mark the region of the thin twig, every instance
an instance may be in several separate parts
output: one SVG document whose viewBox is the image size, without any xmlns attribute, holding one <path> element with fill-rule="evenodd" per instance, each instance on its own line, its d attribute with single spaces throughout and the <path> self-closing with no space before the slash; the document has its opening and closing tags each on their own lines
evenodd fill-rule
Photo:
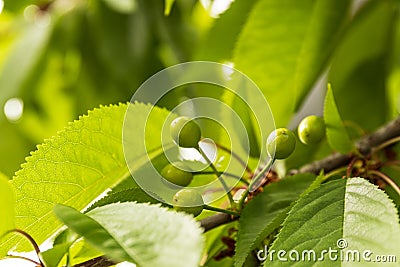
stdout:
<svg viewBox="0 0 400 267">
<path fill-rule="evenodd" d="M 381 144 L 373 149 L 375 151 L 379 151 L 389 146 L 398 142 L 400 142 L 400 136 L 398 136 L 396 137 L 391 139 Z"/>
<path fill-rule="evenodd" d="M 399 196 L 400 196 L 400 189 L 399 187 L 390 177 L 379 171 L 373 170 L 369 170 L 368 173 L 373 174 L 374 174 L 382 179 L 394 189 Z"/>
<path fill-rule="evenodd" d="M 100 256 L 89 260 L 72 266 L 75 267 L 107 267 L 116 265 L 118 262 L 113 261 L 103 256 Z"/>
<path fill-rule="evenodd" d="M 29 258 L 17 255 L 8 254 L 4 257 L 6 258 L 10 258 L 19 259 L 23 260 L 28 261 L 36 265 L 37 266 L 42 266 L 41 263 L 38 262 Z"/>
<path fill-rule="evenodd" d="M 204 151 L 202 150 L 200 146 L 199 145 L 198 150 L 202 156 L 207 162 L 222 185 L 227 194 L 229 200 L 232 207 L 233 208 L 235 204 L 231 191 L 227 184 L 225 182 L 223 178 L 221 177 L 222 173 L 218 171 L 214 164 L 213 163 L 208 157 Z"/>
<path fill-rule="evenodd" d="M 207 210 L 214 211 L 216 212 L 229 214 L 235 216 L 239 216 L 239 213 L 234 211 L 222 209 L 220 208 L 207 205 L 204 205 L 203 208 Z"/>
</svg>

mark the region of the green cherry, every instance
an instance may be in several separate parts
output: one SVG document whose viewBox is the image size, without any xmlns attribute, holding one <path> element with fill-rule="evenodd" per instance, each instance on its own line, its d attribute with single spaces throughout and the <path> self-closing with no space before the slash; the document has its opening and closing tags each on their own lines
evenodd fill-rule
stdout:
<svg viewBox="0 0 400 267">
<path fill-rule="evenodd" d="M 298 127 L 298 136 L 301 142 L 308 145 L 313 144 L 315 144 L 321 141 L 325 135 L 325 125 L 324 120 L 320 117 L 313 115 L 305 118 L 301 121 Z"/>
<path fill-rule="evenodd" d="M 296 143 L 296 139 L 293 133 L 289 130 L 285 128 L 278 128 L 269 135 L 267 141 L 267 148 L 268 152 L 270 155 L 274 155 L 275 159 L 284 159 L 291 155 L 295 148 Z"/>
<path fill-rule="evenodd" d="M 202 212 L 204 204 L 203 199 L 200 193 L 197 191 L 193 189 L 186 188 L 179 191 L 174 195 L 173 200 L 173 205 L 175 210 L 178 211 L 185 212 L 191 214 L 195 217 L 199 215 Z"/>
<path fill-rule="evenodd" d="M 186 186 L 190 184 L 193 178 L 193 174 L 190 172 L 184 170 L 183 167 L 184 167 L 182 163 L 180 162 L 174 162 L 176 163 L 166 165 L 162 170 L 161 172 L 161 176 L 168 181 L 174 184 L 185 187 Z"/>
<path fill-rule="evenodd" d="M 201 138 L 201 130 L 199 126 L 195 121 L 190 119 L 186 117 L 178 117 L 172 121 L 170 128 L 171 135 L 176 144 L 181 147 L 188 148 L 194 148 L 198 147 L 198 143 Z"/>
</svg>

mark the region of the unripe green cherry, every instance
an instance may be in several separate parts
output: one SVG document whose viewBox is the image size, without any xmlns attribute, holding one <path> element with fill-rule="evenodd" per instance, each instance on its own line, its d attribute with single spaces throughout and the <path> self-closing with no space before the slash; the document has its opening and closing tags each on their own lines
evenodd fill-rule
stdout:
<svg viewBox="0 0 400 267">
<path fill-rule="evenodd" d="M 296 143 L 296 139 L 293 133 L 289 130 L 285 128 L 278 128 L 269 135 L 267 141 L 267 148 L 268 152 L 270 155 L 274 155 L 275 159 L 284 159 L 291 155 L 295 148 Z"/>
<path fill-rule="evenodd" d="M 162 170 L 161 172 L 161 176 L 168 181 L 174 184 L 185 187 L 186 186 L 190 184 L 193 178 L 193 174 L 190 172 L 184 170 L 183 167 L 184 167 L 182 163 L 180 162 L 174 162 L 176 163 L 166 165 Z"/>
<path fill-rule="evenodd" d="M 199 142 L 201 138 L 201 130 L 198 124 L 194 121 L 186 117 L 178 117 L 172 121 L 170 128 L 171 135 L 176 144 L 180 146 L 180 147 L 191 148 L 197 147 Z"/>
<path fill-rule="evenodd" d="M 315 144 L 321 141 L 323 138 L 325 134 L 325 125 L 324 120 L 320 117 L 313 115 L 305 118 L 301 121 L 298 127 L 298 136 L 301 142 L 305 144 Z"/>
<path fill-rule="evenodd" d="M 179 191 L 174 195 L 173 200 L 173 205 L 175 210 L 185 212 L 191 214 L 195 217 L 199 215 L 202 212 L 204 204 L 203 199 L 200 193 L 197 191 L 193 189 L 186 188 Z"/>
</svg>

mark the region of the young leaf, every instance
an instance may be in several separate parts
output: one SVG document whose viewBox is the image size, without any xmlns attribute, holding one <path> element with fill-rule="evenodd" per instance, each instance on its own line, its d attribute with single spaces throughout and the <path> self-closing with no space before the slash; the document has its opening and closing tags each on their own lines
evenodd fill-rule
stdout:
<svg viewBox="0 0 400 267">
<path fill-rule="evenodd" d="M 250 252 L 265 238 L 282 223 L 286 216 L 290 206 L 300 195 L 305 190 L 310 186 L 315 178 L 314 174 L 297 174 L 299 175 L 290 176 L 285 178 L 280 181 L 269 186 L 265 187 L 265 191 L 257 196 L 246 205 L 239 220 L 239 224 L 238 239 L 236 247 L 235 263 L 235 267 L 239 267 L 243 265 Z"/>
<path fill-rule="evenodd" d="M 381 266 L 375 263 L 369 265 L 362 257 L 364 251 L 371 251 L 370 258 L 374 259 L 375 255 L 400 255 L 400 250 L 397 244 L 400 237 L 399 219 L 393 203 L 384 192 L 364 179 L 360 178 L 349 178 L 336 180 L 322 185 L 299 200 L 289 213 L 275 242 L 269 250 L 270 254 L 263 266 L 293 266 L 294 260 L 289 258 L 289 252 L 293 250 L 298 251 L 300 259 L 305 250 L 312 260 L 297 261 L 296 266 L 310 266 L 310 261 L 317 262 L 314 258 L 320 258 L 324 250 L 334 249 L 339 251 L 337 255 L 341 254 L 345 257 L 354 257 L 346 253 L 357 251 L 361 254 L 360 261 L 340 262 L 340 258 L 335 261 L 331 260 L 326 252 L 323 261 L 319 260 L 321 266 L 366 266 Z M 289 261 L 281 261 L 277 259 L 277 254 L 271 251 L 283 250 L 287 252 L 285 256 Z M 387 263 L 387 266 L 398 266 L 396 264 Z M 296 257 L 295 253 L 291 253 L 292 257 Z M 271 254 L 274 259 L 270 261 Z"/>
<path fill-rule="evenodd" d="M 326 126 L 326 130 L 327 138 L 329 144 L 333 149 L 338 151 L 344 154 L 354 150 L 354 144 L 351 140 L 349 136 L 343 123 L 336 105 L 335 99 L 331 87 L 329 83 L 325 99 L 324 108 L 324 118 Z"/>
<path fill-rule="evenodd" d="M 72 245 L 76 242 L 79 237 L 76 233 L 67 228 L 59 233 L 54 239 L 53 243 L 53 247 L 45 251 L 40 253 L 41 258 L 42 258 L 45 263 L 46 267 L 57 267 L 61 261 L 64 257 L 65 254 L 69 252 Z"/>
<path fill-rule="evenodd" d="M 234 63 L 239 70 L 243 71 L 260 87 L 270 104 L 277 125 L 286 125 L 291 117 L 293 112 L 302 100 L 324 68 L 330 56 L 341 33 L 340 29 L 347 18 L 351 2 L 346 0 L 334 0 L 318 1 L 312 0 L 298 1 L 284 0 L 280 1 L 272 0 L 260 0 L 253 8 L 240 36 L 234 54 Z"/>
<path fill-rule="evenodd" d="M 65 243 L 61 244 L 59 244 L 41 253 L 40 254 L 46 266 L 47 267 L 57 267 L 67 252 L 71 244 Z"/>
<path fill-rule="evenodd" d="M 63 222 L 74 231 L 81 235 L 94 247 L 105 253 L 109 258 L 119 261 L 126 261 L 133 262 L 143 267 L 152 266 L 198 267 L 204 243 L 201 235 L 202 231 L 193 217 L 162 208 L 160 206 L 127 202 L 127 203 L 112 204 L 94 209 L 86 215 L 82 214 L 70 207 L 59 205 L 55 206 L 55 213 Z"/>
<path fill-rule="evenodd" d="M 39 244 L 56 231 L 60 224 L 52 213 L 53 207 L 56 203 L 67 204 L 79 210 L 83 209 L 92 201 L 107 189 L 130 176 L 125 160 L 122 147 L 122 126 L 127 105 L 122 104 L 117 106 L 102 107 L 89 112 L 88 116 L 82 116 L 79 120 L 72 123 L 56 136 L 48 140 L 38 148 L 16 174 L 12 182 L 16 190 L 16 227 L 28 231 Z M 148 105 L 137 103 L 130 108 L 138 114 L 135 118 L 137 125 L 145 125 L 147 111 L 153 108 L 151 119 L 162 120 L 168 116 L 169 111 Z M 147 144 L 149 151 L 157 151 L 161 146 L 161 140 L 152 136 L 160 133 L 162 124 L 148 122 L 148 126 L 152 127 L 148 133 L 153 142 Z M 15 236 L 0 241 L 0 253 L 3 253 L 18 243 L 21 239 Z M 144 156 L 147 160 L 147 155 L 136 153 L 134 149 L 131 156 L 136 158 L 138 163 L 136 167 L 139 168 Z M 130 143 L 133 147 L 144 140 L 135 139 L 135 132 L 132 130 Z M 19 249 L 27 249 L 22 244 Z M 154 156 L 159 155 L 158 151 Z"/>
<path fill-rule="evenodd" d="M 0 212 L 0 218 L 2 218 L 0 221 L 0 237 L 7 231 L 15 228 L 14 224 L 15 218 L 15 199 L 14 190 L 7 177 L 0 172 L 0 201 L 1 205 Z"/>
</svg>

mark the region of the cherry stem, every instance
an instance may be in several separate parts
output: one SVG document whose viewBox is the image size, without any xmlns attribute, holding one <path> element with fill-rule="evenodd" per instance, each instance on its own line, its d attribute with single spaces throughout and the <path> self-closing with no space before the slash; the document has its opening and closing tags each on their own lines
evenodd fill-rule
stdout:
<svg viewBox="0 0 400 267">
<path fill-rule="evenodd" d="M 270 158 L 260 172 L 258 172 L 256 176 L 252 179 L 250 183 L 249 190 L 251 192 L 253 192 L 258 189 L 258 188 L 261 184 L 260 183 L 264 177 L 266 173 L 270 170 L 271 166 L 274 164 L 275 160 L 274 158 Z"/>
<path fill-rule="evenodd" d="M 11 233 L 16 233 L 20 234 L 28 240 L 33 247 L 38 257 L 39 261 L 39 262 L 32 261 L 36 264 L 40 266 L 44 266 L 44 265 L 39 256 L 41 252 L 39 247 L 35 240 L 29 234 L 22 230 L 18 229 L 13 229 L 4 233 L 0 238 L 2 238 L 7 235 Z M 29 260 L 31 260 L 27 258 L 18 256 L 10 255 L 10 256 L 14 257 L 18 257 L 22 259 Z"/>
<path fill-rule="evenodd" d="M 207 210 L 213 211 L 220 212 L 236 216 L 240 216 L 238 215 L 240 214 L 234 211 L 218 208 L 217 207 L 213 207 L 208 205 L 204 205 L 203 208 Z"/>
<path fill-rule="evenodd" d="M 38 253 L 38 256 L 41 252 L 37 243 L 36 242 L 29 234 L 22 230 L 18 229 L 14 229 L 10 230 L 5 233 L 4 233 L 2 237 L 3 237 L 11 233 L 18 233 L 25 237 L 30 242 L 34 249 L 37 255 Z"/>
<path fill-rule="evenodd" d="M 368 173 L 373 174 L 381 178 L 394 189 L 399 196 L 400 196 L 400 189 L 398 185 L 388 176 L 385 174 L 379 171 L 373 170 L 369 170 Z"/>
<path fill-rule="evenodd" d="M 202 147 L 198 146 L 197 149 L 204 158 L 207 161 L 214 173 L 217 177 L 221 183 L 224 188 L 230 202 L 232 209 L 235 205 L 235 202 L 234 202 L 232 194 L 229 188 L 221 176 L 222 173 L 218 171 L 214 164 L 211 161 L 205 153 L 201 148 Z"/>
<path fill-rule="evenodd" d="M 275 161 L 275 159 L 271 157 L 263 168 L 251 181 L 249 186 L 245 191 L 239 201 L 239 202 L 238 206 L 240 211 L 243 208 L 244 204 L 245 201 L 250 192 L 254 192 L 261 184 L 260 183 L 264 177 L 266 172 L 268 172 L 270 168 L 273 164 Z"/>
<path fill-rule="evenodd" d="M 252 171 L 246 163 L 246 162 L 243 161 L 239 155 L 235 153 L 230 149 L 220 144 L 216 143 L 215 143 L 217 147 L 226 152 L 230 154 L 244 167 L 246 171 L 250 178 L 251 177 L 253 176 L 253 172 Z"/>
<path fill-rule="evenodd" d="M 249 182 L 243 177 L 241 177 L 231 173 L 223 172 L 224 173 L 220 173 L 220 175 L 224 175 L 230 177 L 236 178 L 236 179 L 241 181 L 243 183 L 247 185 L 249 185 Z M 215 174 L 215 172 L 213 171 L 202 171 L 198 172 L 195 172 L 192 174 L 196 175 L 200 175 Z"/>
</svg>

